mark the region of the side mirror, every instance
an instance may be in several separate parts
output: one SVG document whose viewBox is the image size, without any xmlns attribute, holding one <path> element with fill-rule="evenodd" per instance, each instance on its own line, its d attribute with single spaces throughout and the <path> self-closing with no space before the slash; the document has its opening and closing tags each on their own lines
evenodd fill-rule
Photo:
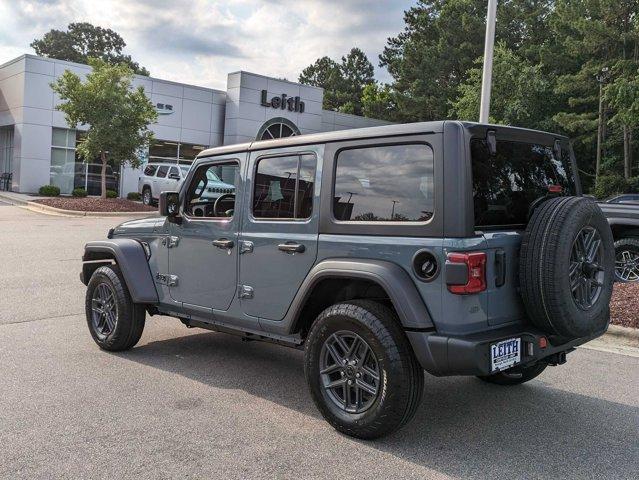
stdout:
<svg viewBox="0 0 639 480">
<path fill-rule="evenodd" d="M 171 173 L 173 174 L 169 174 L 169 179 L 178 180 L 180 180 L 180 175 L 176 173 Z"/>
<path fill-rule="evenodd" d="M 161 192 L 158 204 L 159 206 L 159 212 L 162 216 L 166 216 L 170 222 L 178 223 L 179 215 L 179 192 Z"/>
</svg>

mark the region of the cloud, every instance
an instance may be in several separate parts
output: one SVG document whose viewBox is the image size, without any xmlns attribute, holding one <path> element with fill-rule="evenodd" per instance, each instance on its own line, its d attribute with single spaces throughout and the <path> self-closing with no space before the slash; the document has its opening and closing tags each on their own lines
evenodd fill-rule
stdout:
<svg viewBox="0 0 639 480">
<path fill-rule="evenodd" d="M 68 23 L 85 21 L 117 31 L 127 43 L 125 53 L 150 70 L 154 77 L 216 88 L 225 89 L 227 72 L 243 70 L 295 80 L 303 68 L 324 55 L 338 59 L 355 46 L 362 48 L 375 66 L 378 80 L 388 80 L 388 72 L 377 67 L 378 59 L 388 37 L 398 34 L 403 28 L 403 11 L 414 5 L 414 0 L 180 0 L 0 0 L 0 17 L 4 21 L 0 34 L 0 64 L 21 53 L 33 53 L 28 44 L 51 28 L 64 29 Z"/>
</svg>

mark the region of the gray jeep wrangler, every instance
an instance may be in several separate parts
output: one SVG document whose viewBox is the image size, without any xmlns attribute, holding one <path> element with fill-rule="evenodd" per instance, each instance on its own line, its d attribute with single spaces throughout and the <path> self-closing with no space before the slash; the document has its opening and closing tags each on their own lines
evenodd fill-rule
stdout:
<svg viewBox="0 0 639 480">
<path fill-rule="evenodd" d="M 126 222 L 110 231 L 107 239 L 86 244 L 81 279 L 87 285 L 86 312 L 89 331 L 100 348 L 114 351 L 132 348 L 141 337 L 146 314 L 174 316 L 188 327 L 199 327 L 304 349 L 305 374 L 313 400 L 327 421 L 340 431 L 359 438 L 375 438 L 398 429 L 412 417 L 420 403 L 425 371 L 437 376 L 471 375 L 497 385 L 517 385 L 538 376 L 549 365 L 561 365 L 574 348 L 604 333 L 609 323 L 609 305 L 614 273 L 614 246 L 610 227 L 596 203 L 582 195 L 574 157 L 568 139 L 554 134 L 507 127 L 448 121 L 389 126 L 301 136 L 208 149 L 197 157 L 180 191 L 160 194 L 160 217 Z M 205 195 L 210 177 L 234 186 L 234 191 L 214 198 Z"/>
</svg>

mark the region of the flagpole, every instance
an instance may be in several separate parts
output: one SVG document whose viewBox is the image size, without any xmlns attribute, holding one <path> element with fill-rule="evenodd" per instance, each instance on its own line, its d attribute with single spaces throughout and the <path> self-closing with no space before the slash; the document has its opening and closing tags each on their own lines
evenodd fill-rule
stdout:
<svg viewBox="0 0 639 480">
<path fill-rule="evenodd" d="M 493 58 L 494 46 L 497 0 L 488 0 L 488 6 L 486 27 L 484 58 L 481 93 L 480 113 L 479 120 L 480 123 L 488 123 L 489 117 L 492 79 Z"/>
</svg>

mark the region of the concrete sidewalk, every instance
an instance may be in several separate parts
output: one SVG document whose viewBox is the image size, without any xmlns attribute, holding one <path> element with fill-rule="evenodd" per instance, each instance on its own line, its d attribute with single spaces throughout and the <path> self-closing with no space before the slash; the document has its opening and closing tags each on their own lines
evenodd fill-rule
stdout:
<svg viewBox="0 0 639 480">
<path fill-rule="evenodd" d="M 33 201 L 46 198 L 48 197 L 39 196 L 34 194 L 27 194 L 15 192 L 7 191 L 0 191 L 0 198 L 3 202 L 8 203 L 14 205 L 24 206 Z"/>
</svg>

